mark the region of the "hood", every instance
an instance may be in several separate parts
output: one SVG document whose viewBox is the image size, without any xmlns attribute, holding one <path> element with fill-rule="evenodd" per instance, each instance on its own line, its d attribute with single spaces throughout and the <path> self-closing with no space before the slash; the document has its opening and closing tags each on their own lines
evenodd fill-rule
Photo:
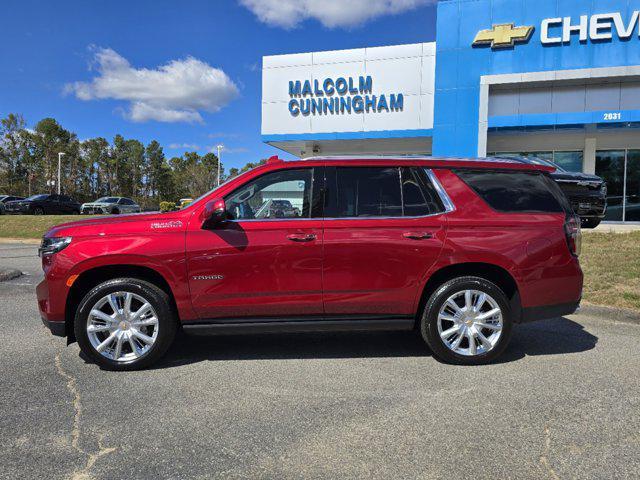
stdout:
<svg viewBox="0 0 640 480">
<path fill-rule="evenodd" d="M 578 172 L 561 172 L 557 171 L 551 174 L 555 181 L 561 182 L 574 183 L 584 182 L 593 183 L 597 183 L 601 185 L 605 181 L 600 177 L 595 175 Z"/>
<path fill-rule="evenodd" d="M 81 237 L 115 235 L 129 235 L 155 233 L 172 232 L 185 229 L 190 213 L 186 211 L 178 211 L 165 213 L 155 212 L 92 218 L 65 223 L 51 228 L 44 236 L 49 237 Z"/>
</svg>

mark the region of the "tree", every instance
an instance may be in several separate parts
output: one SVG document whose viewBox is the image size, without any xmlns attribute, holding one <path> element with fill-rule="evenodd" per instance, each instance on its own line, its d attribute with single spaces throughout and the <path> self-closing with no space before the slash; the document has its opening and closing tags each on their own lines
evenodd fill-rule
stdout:
<svg viewBox="0 0 640 480">
<path fill-rule="evenodd" d="M 11 113 L 6 118 L 1 120 L 0 125 L 0 186 L 3 191 L 14 191 L 16 184 L 20 184 L 20 178 L 21 158 L 24 153 L 22 147 L 23 143 L 22 134 L 26 125 L 24 119 L 21 115 Z"/>
<path fill-rule="evenodd" d="M 216 155 L 211 152 L 201 156 L 196 152 L 187 152 L 180 156 L 167 159 L 159 142 L 153 140 L 146 147 L 137 139 L 126 139 L 121 135 L 116 135 L 111 143 L 103 137 L 92 138 L 79 142 L 75 133 L 66 130 L 54 118 L 45 118 L 38 122 L 33 130 L 29 130 L 23 116 L 12 113 L 0 121 L 0 192 L 19 195 L 51 192 L 56 191 L 58 152 L 65 153 L 62 163 L 62 190 L 79 201 L 89 201 L 101 196 L 130 196 L 145 208 L 158 208 L 160 201 L 174 201 L 183 197 L 197 197 L 211 190 L 216 186 L 220 164 Z M 266 160 L 255 163 L 249 163 L 241 168 L 234 167 L 229 170 L 228 179 L 263 164 Z M 221 167 L 220 180 L 225 181 L 225 172 Z"/>
<path fill-rule="evenodd" d="M 34 149 L 33 154 L 36 158 L 36 162 L 42 165 L 44 174 L 43 178 L 39 179 L 38 186 L 49 193 L 53 193 L 56 189 L 57 179 L 58 154 L 61 152 L 65 154 L 65 173 L 62 177 L 61 184 L 63 191 L 66 184 L 70 182 L 68 174 L 70 169 L 67 165 L 73 165 L 75 160 L 73 157 L 78 154 L 76 135 L 66 130 L 53 118 L 45 118 L 37 123 L 34 130 L 33 137 Z"/>
</svg>

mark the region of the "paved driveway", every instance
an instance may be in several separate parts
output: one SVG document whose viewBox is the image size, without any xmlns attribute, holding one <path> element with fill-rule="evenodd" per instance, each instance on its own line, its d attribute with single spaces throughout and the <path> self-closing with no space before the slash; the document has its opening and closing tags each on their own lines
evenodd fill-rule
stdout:
<svg viewBox="0 0 640 480">
<path fill-rule="evenodd" d="M 545 478 L 640 478 L 640 326 L 578 315 L 519 327 L 501 364 L 475 368 L 453 367 L 436 362 L 416 335 L 399 333 L 263 336 L 208 338 L 180 338 L 163 363 L 155 370 L 127 373 L 104 372 L 81 358 L 76 344 L 66 348 L 64 340 L 50 336 L 39 321 L 33 291 L 40 274 L 34 246 L 4 245 L 0 245 L 0 265 L 20 267 L 30 275 L 0 286 L 0 478 L 146 478 L 378 478 L 382 479 Z"/>
</svg>

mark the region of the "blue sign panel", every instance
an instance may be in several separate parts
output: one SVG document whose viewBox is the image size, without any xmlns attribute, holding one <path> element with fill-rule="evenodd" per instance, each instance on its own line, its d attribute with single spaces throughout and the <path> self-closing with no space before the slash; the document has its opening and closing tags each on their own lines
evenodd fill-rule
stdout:
<svg viewBox="0 0 640 480">
<path fill-rule="evenodd" d="M 640 65 L 640 1 L 635 0 L 442 0 L 438 3 L 436 81 L 433 151 L 435 155 L 476 156 L 478 152 L 478 134 L 480 126 L 480 96 L 482 76 Z M 582 116 L 596 123 L 608 123 L 635 119 L 635 112 L 590 112 Z M 553 121 L 571 122 L 572 118 L 557 113 Z M 490 127 L 506 124 L 507 119 L 491 119 Z"/>
</svg>

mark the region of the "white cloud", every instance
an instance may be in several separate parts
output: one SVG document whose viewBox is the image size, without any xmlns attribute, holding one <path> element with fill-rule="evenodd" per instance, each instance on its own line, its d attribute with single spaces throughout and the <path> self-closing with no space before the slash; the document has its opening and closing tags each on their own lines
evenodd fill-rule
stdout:
<svg viewBox="0 0 640 480">
<path fill-rule="evenodd" d="M 76 82 L 65 85 L 65 92 L 74 94 L 79 99 L 86 101 L 101 99 L 115 99 L 131 102 L 125 116 L 134 122 L 143 122 L 153 120 L 164 122 L 202 122 L 201 111 L 216 113 L 239 95 L 238 86 L 221 70 L 213 67 L 202 61 L 192 57 L 181 60 L 173 60 L 154 69 L 141 68 L 137 70 L 123 57 L 110 48 L 100 48 L 95 51 L 95 59 L 98 75 L 89 82 Z"/>
<path fill-rule="evenodd" d="M 402 13 L 424 5 L 436 3 L 436 0 L 351 0 L 347 1 L 341 0 L 238 0 L 241 4 L 250 10 L 263 22 L 270 25 L 286 28 L 293 28 L 308 19 L 316 19 L 326 27 L 330 28 L 355 26 L 385 15 Z"/>
<path fill-rule="evenodd" d="M 238 138 L 240 135 L 238 133 L 224 132 L 215 132 L 207 134 L 209 135 L 206 136 L 211 139 L 228 138 Z"/>
<path fill-rule="evenodd" d="M 201 146 L 196 144 L 182 143 L 173 143 L 169 145 L 169 149 L 176 150 L 184 149 L 189 150 L 197 151 L 201 149 Z"/>
</svg>

